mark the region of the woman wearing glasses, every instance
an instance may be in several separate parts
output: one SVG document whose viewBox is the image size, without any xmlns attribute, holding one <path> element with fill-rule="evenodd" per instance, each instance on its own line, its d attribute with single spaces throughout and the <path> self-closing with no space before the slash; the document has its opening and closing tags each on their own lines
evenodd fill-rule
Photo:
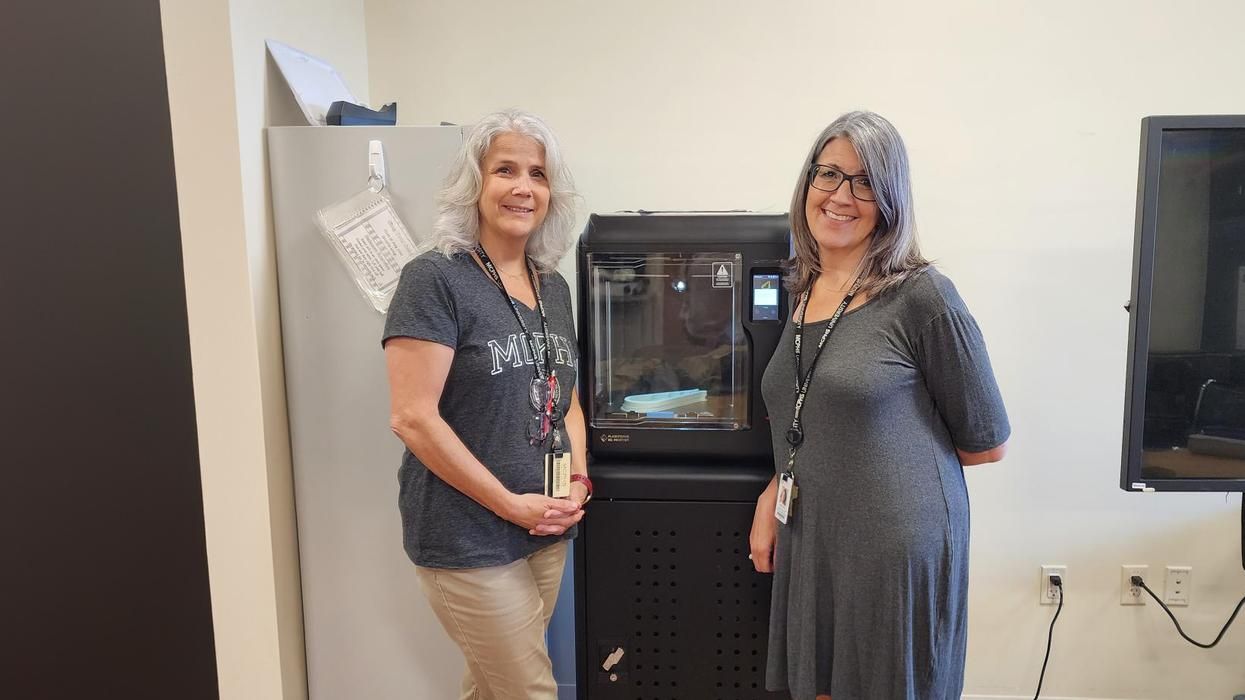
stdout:
<svg viewBox="0 0 1245 700">
<path fill-rule="evenodd" d="M 462 688 L 462 698 L 556 700 L 557 693 L 543 637 L 557 597 L 568 546 L 592 489 L 586 474 L 585 427 L 576 392 L 577 355 L 568 284 L 554 269 L 572 243 L 575 192 L 552 133 L 539 118 L 509 110 L 484 117 L 470 132 L 440 196 L 433 248 L 406 265 L 388 313 L 383 340 L 391 392 L 391 427 L 406 447 L 399 474 L 404 543 L 422 589 L 443 627 L 464 652 L 468 670 Z"/>
<path fill-rule="evenodd" d="M 749 546 L 756 569 L 774 575 L 767 684 L 772 689 L 789 689 L 795 700 L 959 699 L 962 690 L 966 635 L 969 505 L 962 467 L 1000 460 L 1011 431 L 981 333 L 953 284 L 922 257 L 917 246 L 906 149 L 892 124 L 876 114 L 856 111 L 839 117 L 819 135 L 803 165 L 791 205 L 794 254 L 787 279 L 795 313 L 764 375 L 762 389 L 773 427 L 776 476 L 758 500 Z"/>
</svg>

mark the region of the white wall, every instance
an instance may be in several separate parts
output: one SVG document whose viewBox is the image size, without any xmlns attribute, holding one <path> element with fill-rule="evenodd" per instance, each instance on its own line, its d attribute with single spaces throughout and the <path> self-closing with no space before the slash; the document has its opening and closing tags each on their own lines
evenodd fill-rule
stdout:
<svg viewBox="0 0 1245 700">
<path fill-rule="evenodd" d="M 1238 67 L 1245 62 L 1245 6 L 1235 2 L 894 2 L 884 3 L 659 1 L 412 3 L 401 0 L 366 0 L 370 93 L 377 102 L 398 100 L 403 123 L 467 122 L 501 106 L 521 106 L 546 116 L 563 141 L 590 211 L 675 208 L 785 210 L 801 159 L 817 131 L 841 111 L 861 107 L 880 111 L 896 124 L 910 145 L 924 249 L 955 280 L 984 328 L 1016 430 L 1007 462 L 969 471 L 974 516 L 968 692 L 981 697 L 1021 697 L 1033 693 L 1052 609 L 1036 605 L 1040 563 L 1069 565 L 1067 595 L 1044 692 L 1048 697 L 1121 698 L 1226 698 L 1245 690 L 1245 630 L 1240 622 L 1217 649 L 1203 652 L 1180 641 L 1157 606 L 1119 607 L 1119 564 L 1193 565 L 1193 605 L 1179 613 L 1196 637 L 1211 638 L 1245 588 L 1237 546 L 1237 501 L 1220 495 L 1133 495 L 1118 491 L 1126 331 L 1140 118 L 1153 113 L 1245 113 Z"/>
<path fill-rule="evenodd" d="M 262 40 L 271 37 L 302 48 L 335 64 L 359 97 L 366 100 L 368 79 L 362 1 L 356 0 L 162 0 L 161 5 L 179 197 L 217 661 L 221 698 L 244 700 L 307 697 L 296 540 L 267 175 L 261 128 L 270 123 L 286 123 L 292 114 L 287 89 L 268 65 Z"/>
</svg>

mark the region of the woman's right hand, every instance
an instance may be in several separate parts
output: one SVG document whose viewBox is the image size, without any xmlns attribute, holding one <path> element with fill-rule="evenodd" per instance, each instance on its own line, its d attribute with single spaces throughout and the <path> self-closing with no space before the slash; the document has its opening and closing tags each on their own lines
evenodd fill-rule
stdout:
<svg viewBox="0 0 1245 700">
<path fill-rule="evenodd" d="M 526 529 L 532 535 L 560 535 L 581 520 L 584 513 L 578 504 L 571 500 L 547 497 L 542 494 L 529 493 L 527 494 L 514 494 L 509 498 L 506 511 L 503 516 L 506 520 Z"/>
<path fill-rule="evenodd" d="M 777 522 L 775 515 L 777 492 L 777 483 L 775 477 L 758 498 L 751 530 L 749 537 L 750 557 L 756 571 L 762 573 L 773 573 L 773 558 L 777 532 Z"/>
</svg>

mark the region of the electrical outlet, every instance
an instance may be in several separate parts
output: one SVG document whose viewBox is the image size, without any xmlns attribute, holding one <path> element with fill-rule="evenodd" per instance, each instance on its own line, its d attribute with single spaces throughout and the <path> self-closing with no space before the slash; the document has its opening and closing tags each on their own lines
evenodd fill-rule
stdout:
<svg viewBox="0 0 1245 700">
<path fill-rule="evenodd" d="M 1063 565 L 1042 565 L 1039 592 L 1039 602 L 1043 605 L 1052 605 L 1058 603 L 1061 595 L 1056 586 L 1050 583 L 1050 576 L 1055 575 L 1060 576 L 1063 583 L 1066 587 L 1067 581 L 1067 567 Z"/>
<path fill-rule="evenodd" d="M 1164 597 L 1167 604 L 1173 606 L 1186 606 L 1190 605 L 1191 583 L 1191 566 L 1174 566 L 1168 565 L 1166 570 L 1165 593 Z"/>
<path fill-rule="evenodd" d="M 1141 576 L 1144 580 L 1148 574 L 1148 565 L 1132 565 L 1124 564 L 1121 569 L 1121 605 L 1145 605 L 1147 595 L 1141 587 L 1132 585 L 1131 576 Z M 1147 581 L 1147 587 L 1151 583 Z"/>
</svg>

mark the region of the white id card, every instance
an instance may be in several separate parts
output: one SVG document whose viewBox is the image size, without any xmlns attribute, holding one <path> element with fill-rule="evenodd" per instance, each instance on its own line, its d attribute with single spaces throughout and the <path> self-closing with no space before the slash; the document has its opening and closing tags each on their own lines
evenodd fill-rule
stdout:
<svg viewBox="0 0 1245 700">
<path fill-rule="evenodd" d="M 564 452 L 545 454 L 545 495 L 554 498 L 569 498 L 570 490 L 571 460 L 569 454 Z"/>
<path fill-rule="evenodd" d="M 778 521 L 783 524 L 787 524 L 792 508 L 796 490 L 794 476 L 788 472 L 784 472 L 778 479 L 777 497 L 775 511 L 775 516 Z"/>
</svg>

